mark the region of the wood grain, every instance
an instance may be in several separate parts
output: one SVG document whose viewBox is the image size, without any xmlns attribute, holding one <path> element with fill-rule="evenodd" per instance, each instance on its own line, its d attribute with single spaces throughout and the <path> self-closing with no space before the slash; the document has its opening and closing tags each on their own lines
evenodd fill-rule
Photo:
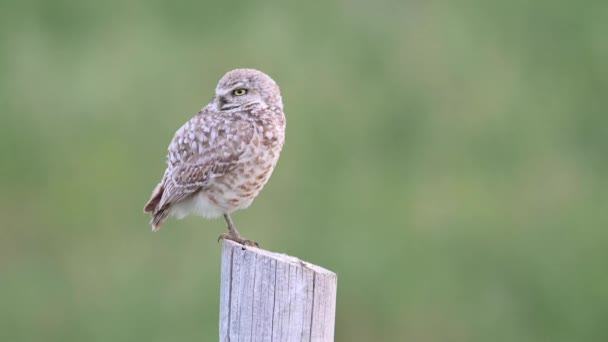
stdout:
<svg viewBox="0 0 608 342">
<path fill-rule="evenodd" d="M 334 335 L 337 279 L 336 274 L 321 267 L 302 261 L 297 258 L 256 248 L 248 247 L 227 240 L 223 241 L 220 301 L 220 341 L 333 341 Z"/>
</svg>

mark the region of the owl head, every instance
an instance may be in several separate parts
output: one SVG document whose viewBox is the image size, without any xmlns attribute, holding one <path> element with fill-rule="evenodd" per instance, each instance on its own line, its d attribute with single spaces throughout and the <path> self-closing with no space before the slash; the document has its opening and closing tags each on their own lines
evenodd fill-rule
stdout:
<svg viewBox="0 0 608 342">
<path fill-rule="evenodd" d="M 215 94 L 214 105 L 218 111 L 227 111 L 240 109 L 243 105 L 258 104 L 265 108 L 273 106 L 283 109 L 283 106 L 279 88 L 275 82 L 269 76 L 262 72 L 254 69 L 235 69 L 225 74 L 218 83 Z"/>
</svg>

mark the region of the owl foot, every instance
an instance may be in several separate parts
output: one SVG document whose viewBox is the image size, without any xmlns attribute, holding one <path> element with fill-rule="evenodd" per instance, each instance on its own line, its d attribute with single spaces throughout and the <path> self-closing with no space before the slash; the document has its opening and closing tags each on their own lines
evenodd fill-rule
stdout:
<svg viewBox="0 0 608 342">
<path fill-rule="evenodd" d="M 243 245 L 244 246 L 256 247 L 259 248 L 259 244 L 252 240 L 245 239 L 240 235 L 233 222 L 229 214 L 223 214 L 227 224 L 228 232 L 223 234 L 218 237 L 218 242 L 221 240 L 231 240 Z"/>
<path fill-rule="evenodd" d="M 242 238 L 240 235 L 237 235 L 229 233 L 223 233 L 225 234 L 221 234 L 218 238 L 218 242 L 221 240 L 230 240 L 238 243 L 244 246 L 255 247 L 259 248 L 259 244 L 255 241 L 247 239 Z"/>
</svg>

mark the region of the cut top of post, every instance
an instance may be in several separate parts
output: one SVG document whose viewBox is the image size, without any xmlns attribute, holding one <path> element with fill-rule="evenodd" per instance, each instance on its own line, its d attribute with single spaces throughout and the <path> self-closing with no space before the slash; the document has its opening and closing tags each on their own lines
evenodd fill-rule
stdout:
<svg viewBox="0 0 608 342">
<path fill-rule="evenodd" d="M 324 268 L 285 254 L 275 253 L 257 248 L 245 247 L 231 241 L 223 241 L 220 310 L 220 341 L 333 341 L 334 333 L 337 278 L 336 274 Z"/>
</svg>

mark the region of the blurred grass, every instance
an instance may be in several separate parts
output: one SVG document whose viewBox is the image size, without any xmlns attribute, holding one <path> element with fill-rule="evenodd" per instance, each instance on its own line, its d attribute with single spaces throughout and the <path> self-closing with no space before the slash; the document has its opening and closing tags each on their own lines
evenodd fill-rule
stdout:
<svg viewBox="0 0 608 342">
<path fill-rule="evenodd" d="M 151 234 L 141 208 L 163 172 L 165 148 L 176 129 L 210 99 L 217 80 L 225 71 L 238 67 L 256 67 L 268 73 L 281 85 L 288 118 L 287 143 L 274 177 L 250 209 L 235 215 L 240 229 L 270 249 L 295 255 L 339 272 L 337 341 L 407 340 L 418 341 L 607 341 L 605 320 L 608 315 L 608 177 L 608 5 L 603 1 L 486 2 L 482 1 L 271 2 L 51 1 L 30 0 L 0 3 L 0 321 L 1 341 L 188 341 L 217 339 L 220 252 L 214 238 L 225 229 L 222 221 L 173 220 L 158 234 Z"/>
</svg>

